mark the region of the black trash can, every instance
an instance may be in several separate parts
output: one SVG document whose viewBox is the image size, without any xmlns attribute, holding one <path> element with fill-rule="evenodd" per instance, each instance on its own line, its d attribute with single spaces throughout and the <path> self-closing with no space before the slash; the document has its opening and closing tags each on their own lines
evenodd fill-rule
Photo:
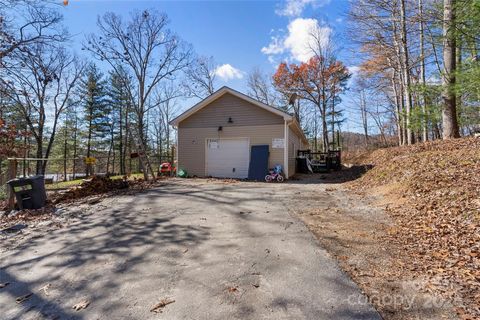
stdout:
<svg viewBox="0 0 480 320">
<path fill-rule="evenodd" d="M 19 209 L 39 209 L 45 206 L 46 202 L 46 193 L 43 174 L 31 177 L 14 179 L 7 182 L 7 183 L 13 191 L 16 197 L 17 205 Z"/>
<path fill-rule="evenodd" d="M 307 158 L 296 158 L 297 170 L 297 172 L 302 173 L 310 173 L 307 162 Z"/>
</svg>

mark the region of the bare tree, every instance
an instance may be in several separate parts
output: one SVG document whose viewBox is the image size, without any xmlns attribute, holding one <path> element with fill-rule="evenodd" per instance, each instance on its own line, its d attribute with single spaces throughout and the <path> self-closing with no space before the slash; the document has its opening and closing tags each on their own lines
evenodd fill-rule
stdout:
<svg viewBox="0 0 480 320">
<path fill-rule="evenodd" d="M 49 7 L 48 1 L 10 0 L 0 0 L 0 61 L 16 51 L 27 51 L 29 46 L 35 43 L 41 43 L 45 45 L 50 45 L 59 41 L 63 41 L 67 38 L 67 34 L 61 30 L 60 23 L 63 17 L 57 11 Z"/>
<path fill-rule="evenodd" d="M 330 62 L 334 56 L 334 50 L 331 35 L 325 36 L 320 28 L 316 27 L 311 32 L 311 36 L 313 40 L 309 45 L 312 52 L 319 62 L 318 66 L 320 78 L 318 90 L 318 101 L 314 101 L 319 109 L 322 122 L 323 140 L 323 146 L 325 152 L 329 147 L 329 141 L 327 123 L 327 106 L 329 98 L 327 92 L 327 82 L 324 76 Z"/>
<path fill-rule="evenodd" d="M 359 107 L 361 112 L 362 126 L 364 131 L 365 145 L 368 149 L 369 141 L 368 118 L 368 116 L 367 103 L 365 93 L 365 89 L 362 89 L 359 94 L 360 94 L 360 100 Z"/>
<path fill-rule="evenodd" d="M 193 62 L 186 70 L 186 79 L 187 83 L 185 85 L 188 95 L 203 99 L 208 96 L 215 92 L 215 80 L 216 76 L 215 71 L 215 63 L 212 57 L 197 57 Z"/>
<path fill-rule="evenodd" d="M 89 35 L 84 47 L 91 52 L 98 59 L 107 61 L 116 72 L 120 64 L 133 75 L 134 83 L 129 88 L 130 96 L 134 102 L 133 106 L 140 143 L 146 146 L 147 142 L 146 136 L 145 115 L 158 105 L 153 103 L 154 99 L 150 99 L 157 85 L 164 81 L 174 79 L 180 71 L 188 67 L 191 62 L 191 48 L 182 41 L 168 29 L 168 19 L 166 15 L 153 10 L 146 10 L 142 12 L 137 11 L 132 13 L 128 21 L 124 21 L 121 16 L 110 12 L 98 18 L 97 24 L 99 29 L 98 33 Z M 148 179 L 148 171 L 144 170 L 145 179 Z"/>
<path fill-rule="evenodd" d="M 171 127 L 169 123 L 177 112 L 179 107 L 177 103 L 177 99 L 186 95 L 175 82 L 170 82 L 165 84 L 158 88 L 155 95 L 155 100 L 156 98 L 159 114 L 161 115 L 159 119 L 160 131 L 164 133 L 165 147 L 167 153 L 170 152 L 171 142 Z"/>
<path fill-rule="evenodd" d="M 248 94 L 257 100 L 271 106 L 277 106 L 278 102 L 272 83 L 269 76 L 265 75 L 259 68 L 254 68 L 252 72 L 248 75 L 247 82 Z"/>
<path fill-rule="evenodd" d="M 414 106 L 412 95 L 412 71 L 422 59 L 412 59 L 412 54 L 415 50 L 416 43 L 412 40 L 416 30 L 411 18 L 413 8 L 411 0 L 396 0 L 392 1 L 379 0 L 353 1 L 350 16 L 353 26 L 349 31 L 354 35 L 353 39 L 362 45 L 362 51 L 367 54 L 361 68 L 368 70 L 370 77 L 388 81 L 395 108 L 395 119 L 397 126 L 398 141 L 400 145 L 414 142 L 411 120 L 411 113 Z"/>
<path fill-rule="evenodd" d="M 418 0 L 418 9 L 419 31 L 420 55 L 420 83 L 422 87 L 421 102 L 423 118 L 422 121 L 422 135 L 423 141 L 428 141 L 428 122 L 427 111 L 426 104 L 427 106 L 426 96 L 424 92 L 426 83 L 426 72 L 425 41 L 425 33 L 424 9 L 423 0 Z"/>
<path fill-rule="evenodd" d="M 82 72 L 83 66 L 76 58 L 68 53 L 65 49 L 48 46 L 42 43 L 35 43 L 26 50 L 13 53 L 8 65 L 4 65 L 5 69 L 1 72 L 5 74 L 2 79 L 4 86 L 8 88 L 7 92 L 12 100 L 16 101 L 16 106 L 24 118 L 35 139 L 37 149 L 36 158 L 48 158 L 52 148 L 60 116 L 65 109 L 74 87 Z M 37 161 L 36 174 L 45 173 L 47 161 Z M 46 136 L 46 124 L 51 124 L 50 135 Z M 48 142 L 44 150 L 44 141 Z"/>
<path fill-rule="evenodd" d="M 406 112 L 406 121 L 407 143 L 409 145 L 413 143 L 413 133 L 411 129 L 411 113 L 413 106 L 411 90 L 411 75 L 410 71 L 409 48 L 409 44 L 407 30 L 406 5 L 406 0 L 400 0 L 400 32 L 401 50 L 402 68 L 404 85 L 404 89 Z"/>
</svg>

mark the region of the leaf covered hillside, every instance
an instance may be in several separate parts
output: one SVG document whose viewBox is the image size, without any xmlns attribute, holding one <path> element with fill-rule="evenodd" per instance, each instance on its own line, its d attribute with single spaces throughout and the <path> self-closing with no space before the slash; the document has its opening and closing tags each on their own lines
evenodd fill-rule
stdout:
<svg viewBox="0 0 480 320">
<path fill-rule="evenodd" d="M 354 188 L 368 192 L 381 193 L 387 200 L 388 204 L 386 208 L 393 218 L 395 223 L 389 231 L 389 240 L 400 245 L 405 254 L 402 258 L 407 270 L 427 274 L 430 278 L 432 287 L 456 301 L 460 311 L 480 318 L 480 138 L 463 138 L 451 140 L 430 142 L 408 146 L 383 149 L 378 150 L 357 159 L 357 165 L 372 165 L 374 167 L 350 185 Z"/>
</svg>

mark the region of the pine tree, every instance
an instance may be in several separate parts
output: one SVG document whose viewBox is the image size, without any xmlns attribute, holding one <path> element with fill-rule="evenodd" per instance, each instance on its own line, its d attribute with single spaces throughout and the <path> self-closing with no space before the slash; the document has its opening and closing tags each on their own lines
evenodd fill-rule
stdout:
<svg viewBox="0 0 480 320">
<path fill-rule="evenodd" d="M 480 43 L 478 36 L 480 33 L 480 0 L 458 0 L 456 8 L 457 38 L 457 51 L 456 89 L 455 91 L 458 98 L 457 107 L 460 127 L 463 135 L 470 135 L 480 128 L 480 110 L 479 106 L 480 96 L 480 62 L 478 50 Z"/>
<path fill-rule="evenodd" d="M 63 180 L 65 181 L 69 180 L 69 172 L 71 172 L 70 178 L 75 179 L 76 164 L 74 159 L 76 158 L 78 150 L 78 137 L 79 117 L 76 104 L 72 100 L 68 100 L 68 105 L 61 119 L 62 122 L 57 133 L 57 138 L 52 149 L 52 156 L 55 158 L 63 158 L 62 163 L 58 162 L 53 163 L 51 166 L 60 172 L 61 166 L 63 166 Z"/>
<path fill-rule="evenodd" d="M 110 106 L 107 102 L 106 89 L 106 82 L 103 78 L 103 74 L 100 72 L 95 64 L 91 64 L 87 69 L 84 78 L 81 82 L 81 89 L 80 89 L 83 102 L 84 114 L 84 118 L 86 125 L 87 142 L 86 149 L 86 158 L 91 157 L 93 145 L 99 148 L 104 147 L 106 138 L 108 137 L 109 129 Z M 92 174 L 91 166 L 87 165 L 86 172 L 87 176 Z"/>
<path fill-rule="evenodd" d="M 112 163 L 112 169 L 115 170 L 115 150 L 118 150 L 118 161 L 120 173 L 122 175 L 126 174 L 126 162 L 127 146 L 129 139 L 128 126 L 130 122 L 130 114 L 132 109 L 131 100 L 128 89 L 130 82 L 128 75 L 121 67 L 118 67 L 119 72 L 110 72 L 109 77 L 108 100 L 111 112 L 110 139 L 109 158 L 110 160 L 110 153 L 113 152 Z"/>
</svg>

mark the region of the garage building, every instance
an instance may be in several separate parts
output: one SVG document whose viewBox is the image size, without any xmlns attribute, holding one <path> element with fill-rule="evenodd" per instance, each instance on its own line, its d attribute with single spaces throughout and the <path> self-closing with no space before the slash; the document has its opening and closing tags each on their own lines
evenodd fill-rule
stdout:
<svg viewBox="0 0 480 320">
<path fill-rule="evenodd" d="M 299 124 L 294 116 L 271 106 L 267 105 L 228 87 L 223 87 L 171 121 L 170 124 L 178 129 L 177 142 L 177 168 L 186 170 L 189 176 L 208 177 L 217 177 L 262 180 L 268 170 L 278 164 L 282 165 L 284 174 L 287 178 L 295 174 L 295 162 L 297 150 L 308 148 L 308 142 Z"/>
</svg>

